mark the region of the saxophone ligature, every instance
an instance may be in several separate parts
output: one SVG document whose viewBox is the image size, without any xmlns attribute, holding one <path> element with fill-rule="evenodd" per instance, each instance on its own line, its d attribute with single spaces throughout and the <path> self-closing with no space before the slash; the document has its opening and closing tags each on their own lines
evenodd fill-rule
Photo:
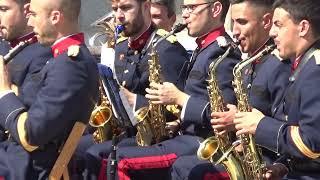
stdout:
<svg viewBox="0 0 320 180">
<path fill-rule="evenodd" d="M 217 164 L 222 164 L 226 169 L 228 173 L 231 180 L 245 180 L 245 174 L 243 171 L 241 163 L 239 154 L 234 149 L 237 144 L 232 142 L 228 134 L 220 135 L 214 128 L 215 135 L 204 140 L 200 145 L 197 152 L 197 157 L 201 160 L 208 160 L 212 163 Z M 225 37 L 221 36 L 217 38 L 218 45 L 223 48 L 227 48 L 224 54 L 221 55 L 216 59 L 209 65 L 209 76 L 207 89 L 208 91 L 210 104 L 211 108 L 211 112 L 221 112 L 225 111 L 225 105 L 221 91 L 218 86 L 216 70 L 218 66 L 228 55 L 231 52 L 236 48 L 236 44 L 232 42 L 227 44 Z"/>
<path fill-rule="evenodd" d="M 266 164 L 263 162 L 262 158 L 261 149 L 256 145 L 254 137 L 251 133 L 247 135 L 240 135 L 239 139 L 242 146 L 242 161 L 244 170 L 246 173 L 246 179 L 250 179 L 261 180 L 263 179 L 263 173 L 265 173 L 265 168 Z M 234 89 L 238 103 L 237 106 L 239 112 L 250 112 L 252 108 L 249 103 L 248 96 L 246 90 L 243 85 L 242 75 L 242 71 L 244 67 L 256 60 L 271 52 L 275 49 L 276 45 L 272 45 L 264 47 L 264 49 L 252 57 L 249 58 L 240 62 L 234 67 L 233 71 L 234 79 L 233 83 Z"/>
<path fill-rule="evenodd" d="M 134 114 L 137 120 L 137 131 L 136 140 L 138 145 L 143 146 L 149 146 L 155 143 L 160 142 L 168 137 L 168 134 L 165 128 L 166 124 L 166 119 L 164 113 L 165 105 L 160 105 L 152 104 L 149 100 L 149 106 L 143 107 L 137 110 Z M 186 26 L 186 24 L 177 24 L 174 29 L 167 34 L 155 42 L 151 41 L 150 47 L 151 45 L 151 53 L 149 54 L 150 58 L 148 61 L 149 67 L 149 83 L 158 83 L 158 84 L 162 83 L 160 76 L 161 72 L 161 68 L 158 55 L 155 49 L 158 44 L 173 34 L 182 31 Z"/>
</svg>

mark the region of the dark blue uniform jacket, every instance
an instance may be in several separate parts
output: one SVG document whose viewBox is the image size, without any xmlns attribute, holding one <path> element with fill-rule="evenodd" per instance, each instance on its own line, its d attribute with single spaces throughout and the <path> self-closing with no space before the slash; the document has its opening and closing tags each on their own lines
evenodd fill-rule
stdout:
<svg viewBox="0 0 320 180">
<path fill-rule="evenodd" d="M 34 84 L 28 83 L 23 83 L 26 81 L 35 81 L 33 80 L 39 81 L 37 73 L 39 73 L 42 68 L 46 63 L 52 56 L 51 49 L 42 46 L 38 43 L 35 43 L 28 46 L 18 53 L 8 64 L 8 70 L 11 82 L 18 87 L 18 97 L 28 109 L 35 98 L 39 88 L 38 83 Z M 0 44 L 0 52 L 2 56 L 6 55 L 11 48 L 7 41 L 2 41 Z M 6 137 L 4 134 L 4 130 L 1 126 L 0 135 L 0 139 L 4 141 Z"/>
<path fill-rule="evenodd" d="M 94 59 L 90 54 L 85 45 L 80 45 L 79 49 L 75 48 L 75 53 L 67 55 L 67 52 L 59 52 L 58 56 L 49 60 L 42 70 L 38 82 L 33 82 L 29 81 L 25 83 L 40 83 L 40 88 L 29 110 L 15 94 L 9 93 L 0 99 L 0 125 L 9 131 L 11 135 L 9 139 L 0 144 L 0 175 L 5 177 L 5 179 L 46 179 L 58 154 L 58 150 L 65 140 L 76 121 L 81 121 L 87 123 L 94 105 L 97 101 L 98 89 L 98 70 Z"/>
<path fill-rule="evenodd" d="M 183 120 L 182 128 L 188 133 L 195 134 L 203 137 L 208 135 L 212 130 L 210 123 L 210 113 L 209 98 L 207 89 L 208 83 L 207 83 L 209 67 L 210 63 L 215 60 L 226 51 L 224 48 L 219 47 L 217 41 L 212 41 L 209 45 L 196 51 L 193 58 L 195 58 L 194 64 L 187 78 L 185 87 L 185 91 L 190 97 L 185 106 L 185 110 Z M 237 49 L 231 52 L 218 66 L 216 71 L 218 84 L 220 90 L 221 90 L 225 103 L 236 104 L 236 98 L 233 89 L 232 83 L 233 77 L 232 70 L 236 63 L 240 60 L 241 56 L 241 52 Z M 224 36 L 229 42 L 233 40 L 225 33 Z"/>
<path fill-rule="evenodd" d="M 143 96 L 146 94 L 145 89 L 149 87 L 149 69 L 148 61 L 150 58 L 149 54 L 151 49 L 149 49 L 143 53 L 137 50 L 133 50 L 128 47 L 128 39 L 117 44 L 115 51 L 115 68 L 116 74 L 120 84 L 125 85 L 126 88 L 137 95 L 135 110 L 136 110 L 144 106 L 148 105 L 148 100 Z M 179 77 L 180 72 L 183 68 L 184 63 L 187 62 L 188 55 L 185 49 L 177 42 L 171 42 L 167 40 L 164 40 L 157 45 L 156 50 L 159 56 L 160 63 L 161 67 L 161 77 L 163 81 L 171 82 L 175 84 L 178 88 L 183 89 L 183 81 L 179 80 L 179 78 L 184 79 L 184 77 Z M 160 38 L 160 35 L 156 34 L 156 38 Z M 148 45 L 146 43 L 145 47 Z"/>
<path fill-rule="evenodd" d="M 287 156 L 290 161 L 289 166 L 293 172 L 289 173 L 288 177 L 296 177 L 299 179 L 304 179 L 303 175 L 312 179 L 316 179 L 320 178 L 319 172 L 320 166 L 319 160 L 320 154 L 320 141 L 319 136 L 320 120 L 319 122 L 320 114 L 320 97 L 318 92 L 320 81 L 320 57 L 319 50 L 315 50 L 313 54 L 307 58 L 308 60 L 302 68 L 295 80 L 290 83 L 279 105 L 276 110 L 278 114 L 286 114 L 286 121 L 282 121 L 268 116 L 262 119 L 258 125 L 256 133 L 256 142 L 260 145 L 280 154 Z M 317 43 L 314 48 L 320 48 Z"/>
</svg>

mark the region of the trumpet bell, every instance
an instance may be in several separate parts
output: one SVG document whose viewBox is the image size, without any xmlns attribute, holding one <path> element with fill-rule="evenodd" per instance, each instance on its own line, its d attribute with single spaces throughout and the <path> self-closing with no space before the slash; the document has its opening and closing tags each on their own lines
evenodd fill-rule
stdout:
<svg viewBox="0 0 320 180">
<path fill-rule="evenodd" d="M 197 151 L 197 157 L 201 160 L 208 160 L 212 162 L 213 160 L 213 158 L 217 153 L 219 149 L 220 144 L 218 139 L 216 137 L 212 136 L 213 137 L 208 138 L 200 144 L 200 145 Z"/>
</svg>

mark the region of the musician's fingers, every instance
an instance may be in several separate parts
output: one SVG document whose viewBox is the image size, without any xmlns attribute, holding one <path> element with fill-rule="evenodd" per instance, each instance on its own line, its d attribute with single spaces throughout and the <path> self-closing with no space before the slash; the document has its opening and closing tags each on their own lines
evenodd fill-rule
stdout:
<svg viewBox="0 0 320 180">
<path fill-rule="evenodd" d="M 150 100 L 153 101 L 155 100 L 159 100 L 158 96 L 150 94 L 146 94 L 145 97 Z"/>
<path fill-rule="evenodd" d="M 155 95 L 158 96 L 159 94 L 158 90 L 150 89 L 151 88 L 146 88 L 146 92 L 151 95 Z"/>
</svg>

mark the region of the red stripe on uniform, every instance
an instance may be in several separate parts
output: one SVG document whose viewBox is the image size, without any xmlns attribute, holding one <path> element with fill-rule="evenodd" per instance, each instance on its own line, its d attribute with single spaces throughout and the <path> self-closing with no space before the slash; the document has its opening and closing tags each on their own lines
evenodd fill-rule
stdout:
<svg viewBox="0 0 320 180">
<path fill-rule="evenodd" d="M 230 180 L 230 178 L 227 172 L 218 172 L 216 173 L 206 173 L 203 179 L 204 180 Z"/>
<path fill-rule="evenodd" d="M 176 154 L 166 154 L 168 155 L 155 156 L 132 158 L 122 159 L 118 164 L 118 174 L 119 180 L 129 180 L 130 178 L 128 172 L 130 170 L 152 169 L 157 168 L 166 168 L 171 166 L 177 158 Z"/>
<path fill-rule="evenodd" d="M 107 175 L 106 177 L 107 172 L 106 174 L 108 160 L 106 159 L 102 159 L 100 171 L 98 172 L 100 172 L 99 175 L 98 180 L 107 180 Z"/>
</svg>

